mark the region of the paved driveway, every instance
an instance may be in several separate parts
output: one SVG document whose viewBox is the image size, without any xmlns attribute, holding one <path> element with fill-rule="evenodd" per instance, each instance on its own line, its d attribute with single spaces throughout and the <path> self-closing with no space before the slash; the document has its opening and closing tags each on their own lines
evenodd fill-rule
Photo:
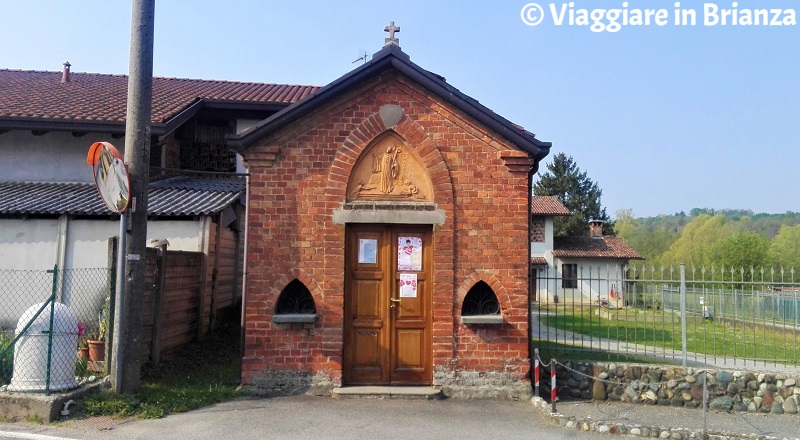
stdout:
<svg viewBox="0 0 800 440">
<path fill-rule="evenodd" d="M 607 438 L 605 435 L 563 430 L 559 427 L 545 424 L 529 403 L 482 400 L 411 401 L 407 400 L 337 400 L 321 397 L 295 396 L 281 398 L 232 401 L 188 413 L 174 415 L 158 420 L 132 420 L 122 423 L 100 419 L 68 422 L 59 427 L 18 424 L 0 424 L 0 431 L 32 432 L 41 435 L 78 439 L 196 439 L 223 440 L 246 439 L 339 439 L 356 440 L 379 439 L 505 439 L 588 439 Z"/>
</svg>

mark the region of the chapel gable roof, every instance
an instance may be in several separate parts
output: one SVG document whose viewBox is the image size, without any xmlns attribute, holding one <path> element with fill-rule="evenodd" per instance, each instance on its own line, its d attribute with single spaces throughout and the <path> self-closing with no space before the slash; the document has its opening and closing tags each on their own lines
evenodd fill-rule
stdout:
<svg viewBox="0 0 800 440">
<path fill-rule="evenodd" d="M 443 77 L 428 71 L 411 62 L 409 56 L 401 50 L 398 45 L 389 44 L 374 55 L 370 61 L 268 118 L 249 130 L 237 135 L 227 135 L 228 143 L 231 148 L 241 150 L 248 148 L 264 137 L 279 130 L 304 116 L 347 91 L 378 75 L 388 69 L 393 69 L 408 77 L 441 99 L 472 117 L 504 137 L 520 149 L 527 152 L 538 161 L 544 158 L 549 152 L 552 143 L 537 140 L 534 134 L 500 116 L 474 99 L 447 83 Z"/>
</svg>

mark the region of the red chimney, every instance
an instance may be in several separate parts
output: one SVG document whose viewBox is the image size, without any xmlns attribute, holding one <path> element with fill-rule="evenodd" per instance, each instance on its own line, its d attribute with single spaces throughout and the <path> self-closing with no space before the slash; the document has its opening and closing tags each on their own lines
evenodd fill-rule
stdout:
<svg viewBox="0 0 800 440">
<path fill-rule="evenodd" d="M 71 65 L 68 60 L 67 62 L 63 63 L 63 68 L 61 82 L 62 83 L 70 82 L 70 69 Z"/>
<path fill-rule="evenodd" d="M 603 226 L 604 222 L 600 220 L 589 220 L 589 233 L 590 237 L 599 239 L 603 237 L 603 232 L 602 234 Z"/>
</svg>

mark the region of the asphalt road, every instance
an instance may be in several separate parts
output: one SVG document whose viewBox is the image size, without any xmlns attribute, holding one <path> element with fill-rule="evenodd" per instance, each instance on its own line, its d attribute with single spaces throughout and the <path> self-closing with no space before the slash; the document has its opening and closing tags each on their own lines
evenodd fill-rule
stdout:
<svg viewBox="0 0 800 440">
<path fill-rule="evenodd" d="M 606 435 L 569 430 L 544 423 L 529 403 L 482 400 L 463 400 L 425 401 L 362 399 L 358 400 L 337 400 L 323 397 L 296 396 L 290 397 L 231 401 L 188 413 L 172 415 L 160 420 L 130 420 L 92 419 L 69 421 L 59 425 L 0 424 L 0 438 L 32 438 L 36 440 L 49 440 L 48 436 L 82 440 L 105 439 L 196 439 L 200 440 L 273 439 L 356 439 L 497 439 L 544 439 L 563 440 L 608 438 Z M 23 433 L 32 433 L 38 437 L 19 437 Z"/>
</svg>

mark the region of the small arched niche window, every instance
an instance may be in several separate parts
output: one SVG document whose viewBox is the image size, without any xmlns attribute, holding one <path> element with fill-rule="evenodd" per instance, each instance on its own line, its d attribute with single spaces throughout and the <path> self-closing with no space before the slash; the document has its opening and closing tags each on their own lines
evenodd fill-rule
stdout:
<svg viewBox="0 0 800 440">
<path fill-rule="evenodd" d="M 274 315 L 273 316 L 273 322 L 280 323 L 312 323 L 317 320 L 316 307 L 313 297 L 307 287 L 300 280 L 295 279 L 286 286 L 281 292 L 278 298 Z"/>
<path fill-rule="evenodd" d="M 482 281 L 478 281 L 468 292 L 464 299 L 462 306 L 461 320 L 463 324 L 501 324 L 503 320 L 500 310 L 499 302 L 494 292 L 489 285 Z"/>
</svg>

